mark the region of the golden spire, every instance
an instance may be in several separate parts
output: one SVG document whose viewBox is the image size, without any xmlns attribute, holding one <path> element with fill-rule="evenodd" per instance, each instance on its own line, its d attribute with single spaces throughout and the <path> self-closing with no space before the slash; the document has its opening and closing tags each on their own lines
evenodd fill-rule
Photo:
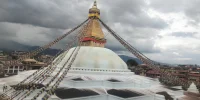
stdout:
<svg viewBox="0 0 200 100">
<path fill-rule="evenodd" d="M 95 0 L 92 8 L 97 8 L 97 1 Z"/>
<path fill-rule="evenodd" d="M 90 21 L 87 23 L 86 27 L 86 31 L 83 33 L 85 33 L 83 37 L 82 39 L 81 37 L 80 41 L 83 43 L 82 46 L 91 46 L 100 47 L 104 47 L 104 46 L 106 42 L 106 38 L 105 40 L 104 34 L 101 27 L 98 19 L 99 19 L 100 15 L 100 11 L 97 7 L 97 3 L 96 0 L 95 0 L 93 5 L 92 8 L 89 9 L 89 17 Z"/>
<path fill-rule="evenodd" d="M 99 18 L 100 16 L 100 11 L 97 7 L 97 1 L 95 0 L 93 5 L 92 8 L 89 9 L 89 16 L 88 14 L 89 18 Z"/>
</svg>

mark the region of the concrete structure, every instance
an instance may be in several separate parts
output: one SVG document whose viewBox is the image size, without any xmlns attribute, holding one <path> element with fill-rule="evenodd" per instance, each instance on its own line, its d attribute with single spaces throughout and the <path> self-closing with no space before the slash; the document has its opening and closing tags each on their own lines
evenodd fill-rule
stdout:
<svg viewBox="0 0 200 100">
<path fill-rule="evenodd" d="M 3 51 L 0 51 L 0 61 L 3 61 L 7 59 L 8 57 L 9 56 L 5 55 Z"/>
<path fill-rule="evenodd" d="M 23 62 L 16 65 L 17 66 L 12 66 L 5 68 L 4 69 L 4 73 L 7 75 L 15 75 L 22 71 L 29 70 L 39 69 L 45 65 L 47 65 L 45 63 L 36 61 L 37 60 L 31 59 L 26 59 L 22 61 Z"/>
<path fill-rule="evenodd" d="M 160 73 L 161 75 L 160 71 L 156 70 L 150 70 L 146 72 L 146 76 L 149 77 L 156 78 L 160 77 Z"/>
<path fill-rule="evenodd" d="M 21 63 L 15 66 L 12 66 L 8 67 L 5 69 L 4 70 L 5 74 L 8 75 L 15 75 L 19 73 L 19 72 L 24 70 L 24 65 Z"/>
<path fill-rule="evenodd" d="M 199 73 L 193 74 L 195 73 L 189 73 L 189 80 L 195 82 L 199 82 L 200 84 L 200 74 Z"/>
<path fill-rule="evenodd" d="M 22 61 L 23 62 L 16 65 L 17 66 L 12 66 L 5 68 L 2 67 L 4 71 L 4 74 L 9 75 L 15 75 L 22 71 L 28 70 L 39 69 L 45 65 L 47 65 L 45 63 L 36 61 L 37 60 L 31 59 L 24 59 L 26 60 Z M 2 66 L 4 65 L 0 65 L 0 67 Z M 4 62 L 3 60 L 2 62 Z"/>
<path fill-rule="evenodd" d="M 151 87 L 151 81 L 147 79 L 144 77 L 136 75 L 129 70 L 125 62 L 116 54 L 112 51 L 108 49 L 100 47 L 99 47 L 82 46 L 79 51 L 77 56 L 72 66 L 64 80 L 61 83 L 56 91 L 56 96 L 53 96 L 51 99 L 62 98 L 64 100 L 115 100 L 153 100 L 157 97 L 157 100 L 164 100 L 163 96 L 145 94 L 141 92 L 138 92 L 137 89 L 144 89 L 150 87 Z M 64 59 L 56 66 L 56 70 L 52 75 L 52 77 L 57 73 L 62 66 L 64 66 L 70 56 L 75 48 L 71 48 L 68 52 L 66 50 Z M 47 85 L 47 81 L 43 83 Z M 66 67 L 67 69 L 67 64 Z M 82 94 L 84 95 L 79 95 Z"/>
<path fill-rule="evenodd" d="M 37 61 L 34 59 L 26 59 L 21 62 L 24 64 L 24 70 L 28 70 L 39 69 L 45 65 L 47 65 L 45 63 Z"/>
<path fill-rule="evenodd" d="M 200 100 L 200 95 L 198 90 L 195 84 L 193 82 L 188 89 L 187 92 L 184 92 L 185 97 L 184 95 L 182 98 L 178 99 L 179 100 Z"/>
<path fill-rule="evenodd" d="M 195 84 L 193 82 L 188 89 L 187 91 L 189 92 L 196 93 L 198 94 L 199 92 Z"/>
<path fill-rule="evenodd" d="M 0 61 L 0 77 L 4 77 L 5 73 L 4 75 L 4 68 L 2 67 L 4 67 L 2 63 Z"/>
<path fill-rule="evenodd" d="M 40 55 L 37 59 L 38 61 L 46 63 L 50 61 L 51 58 L 52 60 L 53 56 L 49 55 Z"/>
</svg>

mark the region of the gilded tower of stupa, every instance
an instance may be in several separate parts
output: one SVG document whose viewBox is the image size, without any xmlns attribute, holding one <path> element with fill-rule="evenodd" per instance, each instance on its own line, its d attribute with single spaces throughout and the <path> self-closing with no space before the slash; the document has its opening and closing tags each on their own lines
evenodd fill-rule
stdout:
<svg viewBox="0 0 200 100">
<path fill-rule="evenodd" d="M 101 27 L 99 22 L 98 19 L 100 16 L 100 11 L 97 7 L 97 5 L 96 1 L 95 1 L 92 8 L 89 9 L 89 14 L 88 16 L 90 20 L 86 26 L 86 30 L 83 37 L 80 41 L 82 42 L 82 46 L 87 46 L 100 47 L 104 47 L 105 43 L 106 43 L 106 39 L 104 38 L 104 34 Z"/>
</svg>

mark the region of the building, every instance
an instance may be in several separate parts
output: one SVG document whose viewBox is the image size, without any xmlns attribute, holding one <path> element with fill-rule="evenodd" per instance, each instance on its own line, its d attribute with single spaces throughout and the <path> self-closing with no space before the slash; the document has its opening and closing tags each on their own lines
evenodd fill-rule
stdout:
<svg viewBox="0 0 200 100">
<path fill-rule="evenodd" d="M 9 56 L 5 55 L 3 51 L 0 51 L 0 61 L 6 60 L 8 57 Z"/>
<path fill-rule="evenodd" d="M 6 54 L 2 51 L 0 51 L 0 76 L 4 77 L 2 76 L 7 75 L 14 75 L 18 74 L 18 72 L 26 70 L 30 70 L 39 69 L 47 64 L 42 62 L 37 61 L 34 59 L 26 59 L 20 63 L 15 66 L 6 67 L 6 69 L 3 64 L 3 63 L 7 63 L 5 62 L 10 63 L 7 61 L 15 60 L 20 56 L 27 53 L 28 52 L 21 51 L 17 51 L 11 52 L 11 54 L 10 55 L 12 56 L 5 55 Z M 41 56 L 44 57 L 40 59 L 43 59 L 45 62 L 48 58 L 48 60 L 52 57 L 50 56 L 44 56 L 46 57 Z"/>
<path fill-rule="evenodd" d="M 38 57 L 37 58 L 38 61 L 47 63 L 48 62 L 54 57 L 50 55 L 41 55 Z"/>
<path fill-rule="evenodd" d="M 22 61 L 23 65 L 24 65 L 24 69 L 22 70 L 31 70 L 40 69 L 40 68 L 45 66 L 46 64 L 42 62 L 37 61 L 34 59 L 26 59 Z"/>
<path fill-rule="evenodd" d="M 26 59 L 24 60 L 20 63 L 15 66 L 11 66 L 6 68 L 4 68 L 4 71 L 6 75 L 16 75 L 20 72 L 28 70 L 33 70 L 40 69 L 40 68 L 45 66 L 46 64 L 42 62 L 37 61 L 34 59 Z"/>
<path fill-rule="evenodd" d="M 9 75 L 16 75 L 20 72 L 28 70 L 33 70 L 40 69 L 40 68 L 45 66 L 47 64 L 42 62 L 37 61 L 34 59 L 27 59 L 23 60 L 20 64 L 19 62 L 17 65 L 4 68 L 2 67 L 4 71 L 4 74 Z"/>
<path fill-rule="evenodd" d="M 0 78 L 3 77 L 4 77 L 4 70 L 3 65 L 0 61 Z"/>
<path fill-rule="evenodd" d="M 20 71 L 24 71 L 24 65 L 21 63 L 17 64 L 16 66 L 12 66 L 5 68 L 4 69 L 4 73 L 7 75 L 17 75 Z"/>
<path fill-rule="evenodd" d="M 23 55 L 27 53 L 26 51 L 15 51 L 11 52 L 11 55 L 14 56 L 18 56 Z"/>
<path fill-rule="evenodd" d="M 196 73 L 190 73 L 189 75 L 189 79 L 187 80 L 200 83 L 200 74 L 199 73 L 195 74 Z"/>
<path fill-rule="evenodd" d="M 198 90 L 195 84 L 193 82 L 189 87 L 187 91 L 185 92 L 184 93 L 185 96 L 184 96 L 181 98 L 177 100 L 200 100 L 200 95 Z"/>
<path fill-rule="evenodd" d="M 12 57 L 11 58 L 8 54 L 7 56 L 3 51 L 0 51 L 0 56 L 1 66 L 0 64 L 1 70 L 1 77 L 4 77 L 6 75 L 14 75 L 18 74 L 19 71 L 23 71 L 23 70 L 22 67 L 23 69 L 23 64 L 21 63 L 15 66 L 12 66 L 5 68 L 5 63 L 8 61 L 12 60 Z M 12 53 L 10 54 L 12 55 Z"/>
<path fill-rule="evenodd" d="M 146 72 L 146 76 L 149 77 L 156 78 L 160 77 L 160 73 L 161 75 L 160 71 L 156 70 L 150 70 Z"/>
<path fill-rule="evenodd" d="M 180 78 L 180 79 L 184 79 L 187 80 L 188 78 L 189 70 L 177 70 L 173 73 L 171 74 Z"/>
</svg>

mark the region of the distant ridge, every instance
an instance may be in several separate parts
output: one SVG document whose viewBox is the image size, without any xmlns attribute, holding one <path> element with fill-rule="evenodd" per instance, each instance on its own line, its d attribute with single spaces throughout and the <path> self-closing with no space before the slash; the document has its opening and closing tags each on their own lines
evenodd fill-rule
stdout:
<svg viewBox="0 0 200 100">
<path fill-rule="evenodd" d="M 22 44 L 17 42 L 11 41 L 5 40 L 7 41 L 1 42 L 0 43 L 0 50 L 8 52 L 17 51 L 28 51 L 26 52 L 31 51 L 36 50 L 36 49 L 40 47 L 41 46 L 30 46 Z M 41 54 L 48 55 L 52 55 L 53 56 L 57 54 L 60 50 L 58 49 L 54 49 L 50 48 L 40 53 Z"/>
<path fill-rule="evenodd" d="M 31 51 L 35 50 L 41 46 L 32 46 L 26 45 L 13 41 L 8 40 L 4 40 L 0 42 L 0 50 L 8 52 L 17 51 Z M 57 49 L 54 49 L 50 48 L 40 53 L 39 52 L 39 56 L 41 54 L 47 55 L 51 55 L 53 56 L 55 55 L 61 50 Z M 130 57 L 132 56 L 123 55 L 119 55 L 120 58 L 125 62 L 126 62 L 130 59 L 132 59 L 136 61 L 137 61 L 138 64 L 143 64 L 142 61 L 141 62 L 138 58 Z M 170 64 L 158 62 L 162 65 L 170 65 Z"/>
<path fill-rule="evenodd" d="M 22 44 L 17 42 L 5 40 L 6 41 L 0 42 L 0 50 L 8 52 L 17 51 L 31 51 L 35 50 L 41 46 L 31 46 Z M 42 54 L 46 55 L 50 55 L 54 56 L 55 55 L 61 50 L 57 49 L 54 49 L 50 48 L 40 53 L 39 55 Z M 120 58 L 125 62 L 126 62 L 130 59 L 136 60 L 138 63 L 138 64 L 142 64 L 142 63 L 139 59 L 125 55 L 119 55 Z"/>
<path fill-rule="evenodd" d="M 136 60 L 135 61 L 139 64 L 143 64 L 142 61 L 141 61 L 137 58 L 132 57 L 125 55 L 119 55 L 120 58 L 125 62 L 126 62 L 130 59 Z"/>
</svg>

